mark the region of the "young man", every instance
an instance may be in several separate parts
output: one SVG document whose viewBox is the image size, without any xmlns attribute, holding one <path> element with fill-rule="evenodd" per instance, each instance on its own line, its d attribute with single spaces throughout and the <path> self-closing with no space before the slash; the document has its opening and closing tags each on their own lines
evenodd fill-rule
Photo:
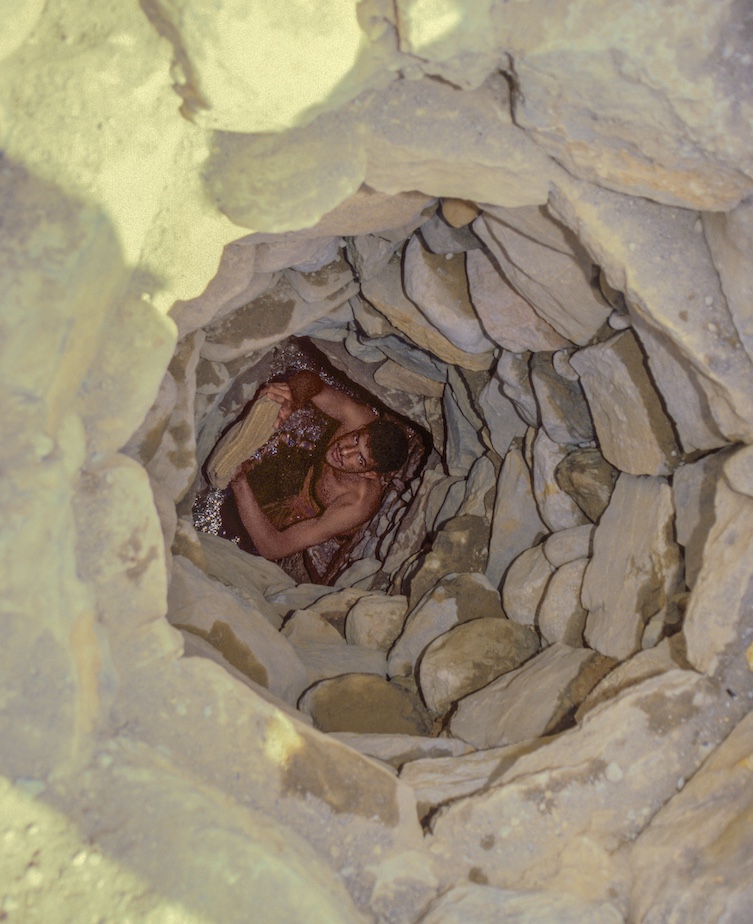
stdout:
<svg viewBox="0 0 753 924">
<path fill-rule="evenodd" d="M 259 393 L 280 403 L 277 426 L 288 419 L 295 406 L 308 399 L 325 414 L 337 422 L 338 426 L 322 457 L 307 473 L 300 493 L 285 504 L 286 518 L 271 516 L 260 506 L 248 481 L 245 462 L 230 482 L 241 520 L 259 554 L 270 560 L 280 559 L 319 544 L 333 537 L 346 536 L 371 519 L 380 506 L 386 482 L 384 476 L 399 469 L 407 458 L 409 447 L 407 438 L 399 425 L 381 419 L 371 408 L 323 382 L 311 372 L 300 372 L 288 382 L 272 383 Z"/>
</svg>

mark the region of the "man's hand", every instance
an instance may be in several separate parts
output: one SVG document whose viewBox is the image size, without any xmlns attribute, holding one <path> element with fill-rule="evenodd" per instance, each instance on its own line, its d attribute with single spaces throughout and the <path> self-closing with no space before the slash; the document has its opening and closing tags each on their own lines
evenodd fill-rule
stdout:
<svg viewBox="0 0 753 924">
<path fill-rule="evenodd" d="M 267 397 L 275 401 L 281 405 L 279 413 L 274 425 L 275 429 L 279 429 L 280 426 L 288 420 L 293 410 L 293 400 L 290 386 L 284 382 L 274 382 L 265 386 L 259 393 L 259 397 Z"/>
</svg>

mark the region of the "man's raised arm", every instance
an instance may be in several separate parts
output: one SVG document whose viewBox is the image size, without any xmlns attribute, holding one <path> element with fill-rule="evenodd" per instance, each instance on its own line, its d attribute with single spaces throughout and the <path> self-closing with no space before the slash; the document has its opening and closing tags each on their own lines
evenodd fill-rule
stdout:
<svg viewBox="0 0 753 924">
<path fill-rule="evenodd" d="M 265 395 L 280 403 L 281 408 L 278 421 L 282 422 L 288 419 L 293 410 L 310 401 L 326 415 L 340 422 L 346 430 L 353 430 L 373 421 L 376 415 L 367 405 L 352 398 L 344 392 L 327 384 L 316 374 L 307 370 L 296 373 L 288 382 L 273 382 L 263 388 L 260 395 Z"/>
</svg>

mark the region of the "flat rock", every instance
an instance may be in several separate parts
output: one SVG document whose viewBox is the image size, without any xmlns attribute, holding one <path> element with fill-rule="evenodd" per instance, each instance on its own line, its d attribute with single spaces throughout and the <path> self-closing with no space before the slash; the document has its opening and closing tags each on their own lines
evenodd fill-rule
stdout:
<svg viewBox="0 0 753 924">
<path fill-rule="evenodd" d="M 508 618 L 522 625 L 531 626 L 535 625 L 536 617 L 548 583 L 555 571 L 546 556 L 542 545 L 538 545 L 524 551 L 514 560 L 506 574 L 502 590 L 503 607 Z"/>
<path fill-rule="evenodd" d="M 432 761 L 445 758 L 451 758 L 470 753 L 474 750 L 470 745 L 457 739 L 429 737 L 404 734 L 360 734 L 352 732 L 330 733 L 338 740 L 365 755 L 382 761 L 398 769 L 409 762 Z"/>
<path fill-rule="evenodd" d="M 501 458 L 505 457 L 514 439 L 523 437 L 527 428 L 527 424 L 518 413 L 515 405 L 502 390 L 502 382 L 495 374 L 479 394 L 479 405 L 483 413 L 485 423 L 488 429 L 492 446 Z"/>
<path fill-rule="evenodd" d="M 388 672 L 390 676 L 405 676 L 411 673 L 420 655 L 430 642 L 459 623 L 483 617 L 502 618 L 504 614 L 498 593 L 481 574 L 446 574 L 416 606 L 410 611 L 403 632 L 389 653 Z"/>
<path fill-rule="evenodd" d="M 442 405 L 445 422 L 445 435 L 444 456 L 449 474 L 466 476 L 474 462 L 484 453 L 485 447 L 479 436 L 481 421 L 475 418 L 475 414 L 469 420 L 458 400 L 460 396 L 458 390 L 446 387 L 443 394 Z"/>
<path fill-rule="evenodd" d="M 738 450 L 726 461 L 714 500 L 715 519 L 704 549 L 702 567 L 696 579 L 684 624 L 684 631 L 688 648 L 688 659 L 695 669 L 711 673 L 721 671 L 739 656 L 740 639 L 747 639 L 750 630 L 751 606 L 751 516 L 753 512 L 753 487 L 750 476 L 753 460 L 750 446 Z"/>
<path fill-rule="evenodd" d="M 408 606 L 408 599 L 402 595 L 389 595 L 370 593 L 361 597 L 348 611 L 345 624 L 345 636 L 348 643 L 376 649 L 384 652 L 388 651 L 401 632 L 404 624 Z"/>
<path fill-rule="evenodd" d="M 346 249 L 348 260 L 353 267 L 357 277 L 361 282 L 369 280 L 384 270 L 392 257 L 399 248 L 399 244 L 373 234 L 353 236 L 347 240 Z"/>
<path fill-rule="evenodd" d="M 614 661 L 587 649 L 570 647 L 556 642 L 518 668 L 499 677 L 487 686 L 460 701 L 449 725 L 451 734 L 480 749 L 512 744 L 550 733 L 578 706 L 597 683 L 614 665 Z"/>
<path fill-rule="evenodd" d="M 750 909 L 750 857 L 753 846 L 753 809 L 751 805 L 751 755 L 753 751 L 753 716 L 748 714 L 698 771 L 681 789 L 652 820 L 630 850 L 630 862 L 635 876 L 631 899 L 632 912 L 637 920 L 668 920 L 672 917 L 695 924 L 711 920 L 745 921 Z"/>
<path fill-rule="evenodd" d="M 602 455 L 597 448 L 584 448 L 570 451 L 558 465 L 555 471 L 555 479 L 560 488 L 569 495 L 592 522 L 597 522 L 608 505 L 619 473 Z"/>
<path fill-rule="evenodd" d="M 521 552 L 531 547 L 545 535 L 547 530 L 541 519 L 534 499 L 530 473 L 519 448 L 514 447 L 508 452 L 499 475 L 493 518 L 488 562 L 485 573 L 491 584 L 499 587 L 508 568 Z"/>
<path fill-rule="evenodd" d="M 383 314 L 392 325 L 404 334 L 414 343 L 445 362 L 473 369 L 487 369 L 491 363 L 491 356 L 486 353 L 474 353 L 463 350 L 430 323 L 418 308 L 405 293 L 402 283 L 401 260 L 396 256 L 389 262 L 384 270 L 372 278 L 362 281 L 361 290 L 364 297 L 379 311 Z"/>
<path fill-rule="evenodd" d="M 589 557 L 593 540 L 594 528 L 592 524 L 585 524 L 556 532 L 549 536 L 543 544 L 544 553 L 552 566 L 558 568 L 576 559 Z"/>
<path fill-rule="evenodd" d="M 488 520 L 480 516 L 464 515 L 454 517 L 443 524 L 434 537 L 430 551 L 420 559 L 416 570 L 410 577 L 408 594 L 411 608 L 442 576 L 452 573 L 464 573 L 483 572 L 487 563 L 490 527 Z M 484 578 L 481 584 L 488 584 Z"/>
<path fill-rule="evenodd" d="M 270 704 L 281 710 L 298 721 L 302 721 L 312 724 L 310 717 L 305 715 L 285 701 L 271 693 L 269 689 L 253 680 L 246 674 L 232 665 L 212 643 L 194 632 L 184 629 L 180 630 L 183 640 L 183 657 L 200 657 L 212 661 L 234 678 Z"/>
<path fill-rule="evenodd" d="M 431 725 L 418 700 L 406 691 L 373 674 L 346 673 L 332 679 L 324 680 L 307 690 L 299 702 L 299 709 L 312 717 L 315 727 L 322 731 L 333 732 L 353 732 L 361 734 L 378 734 L 425 735 Z"/>
<path fill-rule="evenodd" d="M 469 749 L 469 753 L 456 755 L 419 758 L 403 764 L 398 775 L 415 791 L 419 815 L 423 818 L 441 805 L 482 790 L 490 786 L 510 768 L 518 758 L 545 744 L 550 739 L 538 738 L 498 748 L 490 748 L 478 751 L 459 739 L 435 739 L 439 743 L 445 740 L 459 744 Z"/>
<path fill-rule="evenodd" d="M 511 287 L 486 251 L 474 250 L 466 254 L 466 267 L 471 302 L 481 321 L 488 337 L 505 349 L 515 352 L 556 350 L 569 345 L 570 341 L 557 332 L 550 324 L 539 315 L 530 303 Z"/>
<path fill-rule="evenodd" d="M 524 230 L 519 230 L 508 222 L 516 220 L 515 210 L 510 209 L 505 221 L 486 213 L 474 221 L 474 230 L 488 247 L 502 272 L 519 294 L 534 307 L 538 314 L 566 340 L 581 345 L 588 343 L 606 321 L 611 309 L 598 291 L 591 285 L 592 261 L 580 245 L 574 250 L 551 246 L 530 236 L 530 225 L 545 226 L 540 232 L 541 238 L 549 232 L 548 226 L 558 224 L 555 220 L 537 209 L 523 209 L 526 218 Z"/>
<path fill-rule="evenodd" d="M 619 695 L 623 691 L 651 677 L 676 669 L 688 670 L 691 666 L 687 660 L 685 640 L 682 634 L 676 634 L 659 642 L 656 646 L 639 652 L 624 662 L 619 664 L 596 685 L 576 711 L 576 719 L 579 723 L 587 713 L 600 704 Z"/>
<path fill-rule="evenodd" d="M 574 560 L 560 566 L 552 576 L 546 588 L 538 610 L 537 624 L 543 639 L 550 644 L 557 642 L 573 647 L 583 646 L 583 634 L 586 622 L 587 612 L 581 603 L 581 591 L 584 573 L 589 561 L 584 558 Z"/>
<path fill-rule="evenodd" d="M 381 386 L 405 391 L 409 393 L 430 397 L 441 397 L 444 390 L 444 384 L 417 372 L 411 370 L 391 359 L 386 359 L 374 373 L 374 381 Z"/>
<path fill-rule="evenodd" d="M 534 654 L 539 648 L 538 636 L 534 630 L 500 617 L 475 618 L 457 626 L 435 639 L 425 650 L 418 665 L 418 682 L 424 702 L 435 713 L 444 714 L 453 702 L 479 689 L 497 677 L 516 668 Z"/>
<path fill-rule="evenodd" d="M 336 259 L 317 270 L 309 272 L 300 272 L 290 269 L 286 270 L 284 275 L 293 288 L 304 301 L 310 304 L 320 302 L 335 295 L 353 282 L 353 273 L 352 269 L 345 259 L 341 250 Z"/>
<path fill-rule="evenodd" d="M 498 924 L 501 920 L 513 924 L 624 924 L 624 917 L 613 904 L 606 902 L 591 902 L 572 894 L 552 891 L 529 892 L 499 889 L 484 885 L 469 883 L 454 887 L 432 903 L 427 913 L 419 919 L 418 924 L 466 924 L 471 921 L 475 924 Z"/>
<path fill-rule="evenodd" d="M 472 251 L 482 246 L 479 240 L 467 227 L 468 221 L 464 226 L 456 227 L 450 224 L 446 219 L 443 212 L 437 212 L 420 227 L 420 235 L 428 250 L 435 254 L 455 254 Z"/>
<path fill-rule="evenodd" d="M 557 482 L 555 474 L 559 465 L 567 454 L 567 449 L 548 437 L 546 429 L 542 427 L 537 433 L 533 446 L 533 490 L 541 519 L 551 531 L 555 532 L 579 526 L 587 523 L 587 518 L 569 494 L 561 489 Z"/>
<path fill-rule="evenodd" d="M 604 342 L 577 352 L 569 360 L 579 375 L 589 404 L 601 450 L 605 458 L 621 471 L 636 475 L 666 475 L 672 472 L 680 461 L 680 451 L 676 442 L 672 425 L 663 408 L 662 403 L 646 370 L 644 355 L 631 331 L 627 330 Z"/>
<path fill-rule="evenodd" d="M 532 889 L 561 887 L 596 900 L 630 889 L 630 876 L 612 852 L 621 845 L 630 845 L 665 802 L 677 794 L 678 779 L 688 780 L 728 731 L 721 717 L 728 705 L 720 703 L 713 683 L 693 672 L 674 670 L 639 684 L 590 712 L 580 726 L 562 733 L 529 754 L 522 756 L 486 790 L 439 810 L 433 822 L 432 851 L 440 867 L 440 880 L 457 884 L 460 873 L 476 868 L 490 886 Z M 558 835 L 566 824 L 569 837 Z"/>
<path fill-rule="evenodd" d="M 168 596 L 168 620 L 177 627 L 186 627 L 203 637 L 217 648 L 227 660 L 242 672 L 293 706 L 306 684 L 305 668 L 287 639 L 283 638 L 254 607 L 218 582 L 214 581 L 185 559 L 176 556 L 173 563 L 173 575 Z"/>
<path fill-rule="evenodd" d="M 692 590 L 702 565 L 704 548 L 714 521 L 714 497 L 724 463 L 730 455 L 730 451 L 721 451 L 680 467 L 675 473 L 672 484 L 674 504 L 676 511 L 676 530 L 678 543 L 683 547 L 685 556 L 685 582 Z"/>
<path fill-rule="evenodd" d="M 474 354 L 488 352 L 495 346 L 484 333 L 469 296 L 464 255 L 436 254 L 426 248 L 419 236 L 413 236 L 405 248 L 403 255 L 403 280 L 406 294 L 418 307 L 427 320 L 458 348 Z"/>
<path fill-rule="evenodd" d="M 542 425 L 548 436 L 554 442 L 562 445 L 577 444 L 593 441 L 594 433 L 593 424 L 581 384 L 578 379 L 563 377 L 555 368 L 552 355 L 545 353 L 535 353 L 531 359 L 531 381 L 538 406 Z"/>
<path fill-rule="evenodd" d="M 530 377 L 530 352 L 514 353 L 504 349 L 500 354 L 493 376 L 502 383 L 502 390 L 505 396 L 513 402 L 521 418 L 531 427 L 537 427 L 539 423 L 539 412 Z"/>
<path fill-rule="evenodd" d="M 257 601 L 260 595 L 268 608 L 277 615 L 269 621 L 278 621 L 277 610 L 267 602 L 266 597 L 295 586 L 293 579 L 276 564 L 261 557 L 245 553 L 232 542 L 215 535 L 201 532 L 197 534 L 204 554 L 205 566 L 207 573 L 241 594 Z"/>
<path fill-rule="evenodd" d="M 386 655 L 376 649 L 346 644 L 342 639 L 338 642 L 334 641 L 312 641 L 298 642 L 293 638 L 290 643 L 303 664 L 306 672 L 306 687 L 310 686 L 324 680 L 346 674 L 374 675 L 378 677 L 386 677 Z"/>
<path fill-rule="evenodd" d="M 674 595 L 681 587 L 681 556 L 674 539 L 674 512 L 671 489 L 665 479 L 623 474 L 619 477 L 610 503 L 596 528 L 593 540 L 593 555 L 584 576 L 582 601 L 589 613 L 584 637 L 589 646 L 612 658 L 625 659 L 640 649 L 642 634 L 647 623 L 658 614 L 666 614 Z"/>
</svg>

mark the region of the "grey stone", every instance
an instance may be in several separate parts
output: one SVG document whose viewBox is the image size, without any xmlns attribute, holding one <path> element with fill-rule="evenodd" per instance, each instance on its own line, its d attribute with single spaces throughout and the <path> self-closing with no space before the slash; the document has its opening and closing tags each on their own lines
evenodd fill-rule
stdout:
<svg viewBox="0 0 753 924">
<path fill-rule="evenodd" d="M 569 495 L 592 522 L 597 522 L 609 503 L 619 472 L 605 460 L 598 449 L 585 448 L 574 450 L 567 454 L 558 465 L 555 471 L 555 479 L 560 488 Z"/>
</svg>

